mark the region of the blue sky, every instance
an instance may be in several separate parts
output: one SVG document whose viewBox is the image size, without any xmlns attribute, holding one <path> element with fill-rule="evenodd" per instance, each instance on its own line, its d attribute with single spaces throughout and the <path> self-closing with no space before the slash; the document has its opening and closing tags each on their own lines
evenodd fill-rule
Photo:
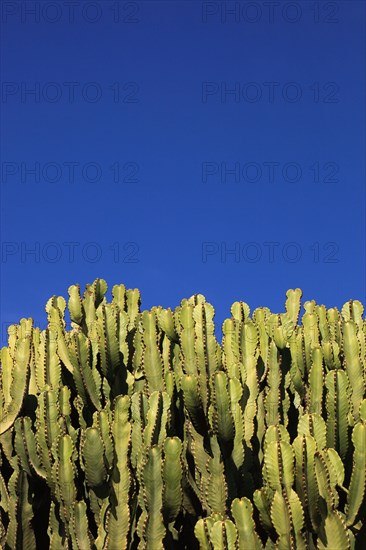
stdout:
<svg viewBox="0 0 366 550">
<path fill-rule="evenodd" d="M 81 1 L 73 5 L 56 2 L 2 2 L 1 195 L 1 307 L 2 345 L 6 345 L 6 325 L 32 316 L 39 327 L 46 328 L 45 302 L 52 294 L 67 296 L 67 288 L 76 282 L 82 286 L 98 277 L 106 279 L 110 288 L 117 283 L 141 289 L 143 309 L 158 305 L 176 307 L 182 298 L 201 292 L 215 306 L 218 325 L 229 315 L 230 305 L 241 298 L 253 308 L 265 305 L 276 311 L 283 311 L 286 289 L 300 287 L 304 298 L 340 308 L 349 298 L 365 301 L 365 5 L 362 1 L 323 2 L 303 1 L 271 3 L 265 2 L 136 1 Z"/>
</svg>

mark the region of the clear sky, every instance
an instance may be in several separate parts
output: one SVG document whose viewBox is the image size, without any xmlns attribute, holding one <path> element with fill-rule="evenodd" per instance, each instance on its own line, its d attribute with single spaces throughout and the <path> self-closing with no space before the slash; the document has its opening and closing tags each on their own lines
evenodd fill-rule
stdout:
<svg viewBox="0 0 366 550">
<path fill-rule="evenodd" d="M 176 307 L 182 298 L 201 292 L 215 307 L 219 327 L 236 300 L 244 300 L 253 308 L 265 305 L 273 311 L 283 311 L 286 289 L 301 287 L 304 300 L 313 299 L 328 306 L 341 307 L 348 299 L 365 299 L 365 1 L 224 2 L 178 1 L 2 1 L 1 178 L 1 344 L 6 344 L 6 326 L 30 315 L 42 329 L 46 327 L 45 301 L 54 294 L 66 296 L 70 284 L 84 285 L 98 277 L 106 279 L 110 289 L 117 283 L 141 289 L 143 309 L 158 305 Z"/>
</svg>

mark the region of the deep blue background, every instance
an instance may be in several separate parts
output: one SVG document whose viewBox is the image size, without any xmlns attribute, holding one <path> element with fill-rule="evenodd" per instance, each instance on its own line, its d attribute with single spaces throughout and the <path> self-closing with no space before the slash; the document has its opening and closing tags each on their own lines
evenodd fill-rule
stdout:
<svg viewBox="0 0 366 550">
<path fill-rule="evenodd" d="M 2 2 L 2 55 L 1 300 L 2 346 L 6 343 L 6 326 L 30 315 L 42 329 L 46 326 L 45 302 L 54 294 L 66 296 L 68 285 L 106 278 L 110 289 L 116 282 L 141 289 L 143 308 L 159 305 L 175 307 L 182 298 L 201 292 L 215 306 L 220 326 L 234 300 L 243 299 L 253 308 L 264 305 L 282 312 L 287 288 L 302 287 L 304 298 L 340 308 L 349 298 L 365 300 L 365 2 L 280 2 L 271 14 L 265 2 L 143 1 L 139 2 L 79 1 L 72 14 L 64 2 L 46 2 Z M 240 172 L 237 178 L 224 171 L 236 165 Z M 277 242 L 273 256 L 269 256 L 269 242 Z M 268 163 L 277 163 L 270 179 Z M 240 95 L 224 94 L 235 86 Z M 75 243 L 74 258 L 70 255 L 70 242 Z M 224 253 L 236 247 L 237 255 Z M 40 176 L 25 171 L 33 167 Z M 74 182 L 69 163 L 74 163 Z M 25 93 L 33 88 L 39 96 Z M 237 14 L 224 13 L 234 7 Z"/>
</svg>

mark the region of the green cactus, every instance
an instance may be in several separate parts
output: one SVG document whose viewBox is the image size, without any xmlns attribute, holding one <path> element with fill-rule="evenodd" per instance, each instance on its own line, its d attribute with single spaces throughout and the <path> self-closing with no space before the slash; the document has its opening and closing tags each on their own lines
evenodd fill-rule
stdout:
<svg viewBox="0 0 366 550">
<path fill-rule="evenodd" d="M 352 474 L 350 482 L 347 503 L 347 525 L 353 525 L 358 514 L 362 503 L 364 501 L 366 482 L 366 425 L 362 420 L 354 426 L 352 434 L 352 441 L 354 449 Z"/>
<path fill-rule="evenodd" d="M 9 496 L 9 509 L 8 507 L 9 521 L 6 537 L 6 547 L 11 548 L 36 548 L 36 543 L 34 530 L 31 522 L 33 518 L 32 494 L 30 488 L 27 473 L 16 464 L 8 484 Z"/>
<path fill-rule="evenodd" d="M 16 341 L 13 358 L 3 352 L 1 360 L 5 355 L 6 359 L 2 365 L 1 376 L 2 380 L 0 396 L 1 396 L 0 408 L 0 435 L 11 428 L 21 410 L 23 402 L 27 389 L 29 374 L 30 344 L 30 337 L 25 337 Z"/>
<path fill-rule="evenodd" d="M 106 515 L 106 530 L 107 534 L 104 547 L 109 550 L 117 547 L 124 548 L 128 548 L 128 544 L 131 539 L 130 528 L 131 520 L 130 489 L 133 485 L 132 476 L 129 465 L 130 459 L 131 424 L 129 420 L 130 412 L 130 400 L 128 396 L 120 396 L 115 399 L 112 425 L 112 429 L 115 457 L 114 467 L 111 479 L 112 483 L 110 501 L 110 507 Z"/>
<path fill-rule="evenodd" d="M 363 305 L 357 300 L 349 300 L 340 311 L 309 300 L 303 304 L 305 312 L 300 321 L 301 289 L 287 290 L 284 313 L 273 313 L 263 306 L 252 313 L 244 301 L 235 302 L 222 326 L 223 339 L 220 346 L 215 336 L 214 309 L 200 293 L 184 300 L 173 310 L 156 307 L 140 312 L 140 291 L 115 284 L 110 304 L 106 298 L 107 282 L 98 278 L 81 293 L 79 285 L 69 286 L 67 303 L 72 329 L 67 330 L 65 298 L 53 295 L 46 304 L 48 327 L 42 331 L 26 318 L 8 328 L 8 345 L 0 350 L 0 546 L 8 549 L 35 548 L 90 550 L 188 548 L 216 549 L 363 549 L 366 534 L 366 322 Z"/>
<path fill-rule="evenodd" d="M 241 499 L 235 498 L 231 505 L 231 512 L 233 516 L 238 534 L 238 542 L 239 548 L 253 548 L 253 550 L 263 550 L 263 545 L 256 531 L 255 522 L 253 518 L 253 508 L 252 504 L 248 498 L 244 497 Z"/>
<path fill-rule="evenodd" d="M 340 369 L 336 369 L 329 372 L 326 377 L 325 382 L 327 390 L 327 446 L 337 450 L 342 459 L 345 459 L 348 448 L 349 439 L 348 434 L 349 393 L 348 389 L 349 385 L 348 377 L 346 372 Z"/>
</svg>

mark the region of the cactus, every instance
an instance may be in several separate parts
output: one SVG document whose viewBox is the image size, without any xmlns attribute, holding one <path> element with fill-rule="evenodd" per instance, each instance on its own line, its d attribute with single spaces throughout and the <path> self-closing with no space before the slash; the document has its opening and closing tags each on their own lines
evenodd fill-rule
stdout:
<svg viewBox="0 0 366 550">
<path fill-rule="evenodd" d="M 62 296 L 51 296 L 46 305 L 48 327 L 41 331 L 29 317 L 8 328 L 8 345 L 0 350 L 0 546 L 6 548 L 70 548 L 78 550 L 191 548 L 214 549 L 364 548 L 366 529 L 366 325 L 363 305 L 357 300 L 350 300 L 339 310 L 307 301 L 300 320 L 301 289 L 287 290 L 284 313 L 274 313 L 263 307 L 251 312 L 247 302 L 236 301 L 222 327 L 222 344 L 215 338 L 214 309 L 200 293 L 184 300 L 174 310 L 157 307 L 140 312 L 140 291 L 116 284 L 112 289 L 112 302 L 107 302 L 107 282 L 98 278 L 81 293 L 79 285 L 69 286 L 67 303 Z M 68 331 L 65 318 L 67 306 L 72 325 Z"/>
<path fill-rule="evenodd" d="M 1 394 L 0 429 L 0 434 L 2 434 L 11 428 L 20 412 L 22 407 L 24 397 L 27 391 L 27 387 L 29 375 L 30 343 L 30 337 L 16 339 L 13 357 L 5 352 L 2 355 L 2 367 L 1 376 L 2 380 L 1 387 Z M 4 355 L 7 358 L 3 361 Z"/>
<path fill-rule="evenodd" d="M 354 426 L 352 434 L 352 441 L 354 448 L 352 473 L 350 482 L 347 506 L 347 524 L 350 525 L 354 524 L 357 515 L 364 499 L 366 482 L 366 426 L 364 422 L 360 421 Z"/>
</svg>

